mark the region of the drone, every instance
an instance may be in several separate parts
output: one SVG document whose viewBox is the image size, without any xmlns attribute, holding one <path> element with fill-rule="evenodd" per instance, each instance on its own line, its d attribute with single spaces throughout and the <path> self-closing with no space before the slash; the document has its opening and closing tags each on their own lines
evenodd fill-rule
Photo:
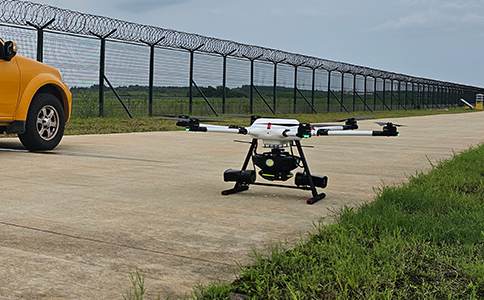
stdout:
<svg viewBox="0 0 484 300">
<path fill-rule="evenodd" d="M 379 131 L 370 131 L 358 130 L 358 118 L 352 118 L 336 121 L 344 124 L 318 124 L 302 123 L 295 119 L 264 118 L 255 116 L 251 116 L 251 125 L 247 127 L 233 125 L 225 126 L 209 124 L 202 124 L 198 118 L 187 116 L 178 116 L 176 125 L 184 128 L 190 132 L 227 133 L 248 136 L 252 138 L 251 142 L 245 141 L 236 141 L 250 144 L 249 150 L 242 165 L 242 169 L 227 169 L 224 173 L 224 182 L 235 182 L 234 188 L 222 191 L 222 195 L 229 195 L 247 191 L 250 185 L 268 186 L 297 189 L 311 191 L 312 197 L 305 202 L 311 205 L 325 198 L 327 194 L 318 192 L 318 188 L 323 189 L 327 187 L 328 176 L 315 176 L 311 174 L 309 166 L 303 150 L 302 140 L 314 137 L 343 136 L 352 136 L 395 137 L 399 135 L 397 127 L 404 126 L 390 122 L 375 122 L 383 128 Z M 294 177 L 295 182 L 293 186 L 273 183 L 287 181 Z M 264 148 L 269 150 L 260 154 L 257 150 L 260 140 Z M 272 183 L 257 182 L 257 174 L 264 179 Z M 253 163 L 253 169 L 248 169 L 251 158 Z M 295 174 L 291 173 L 298 168 L 303 170 Z M 297 150 L 297 156 L 294 151 L 294 146 Z"/>
</svg>

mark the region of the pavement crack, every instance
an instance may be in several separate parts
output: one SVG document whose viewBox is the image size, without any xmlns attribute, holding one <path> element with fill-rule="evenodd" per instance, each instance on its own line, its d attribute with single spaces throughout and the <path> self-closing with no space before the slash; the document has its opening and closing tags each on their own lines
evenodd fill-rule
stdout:
<svg viewBox="0 0 484 300">
<path fill-rule="evenodd" d="M 0 221 L 0 225 L 1 225 L 19 228 L 50 234 L 80 240 L 103 244 L 117 247 L 146 252 L 160 255 L 169 256 L 190 260 L 207 263 L 232 267 L 235 265 L 227 263 L 208 259 L 173 253 L 157 250 L 133 246 L 126 245 L 119 243 L 112 242 L 99 239 L 92 238 L 59 232 L 46 229 L 39 228 L 12 223 L 8 222 Z"/>
</svg>

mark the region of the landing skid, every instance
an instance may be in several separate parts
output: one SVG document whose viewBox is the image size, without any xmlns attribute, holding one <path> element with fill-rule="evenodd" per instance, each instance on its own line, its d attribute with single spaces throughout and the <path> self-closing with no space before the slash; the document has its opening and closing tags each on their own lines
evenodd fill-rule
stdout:
<svg viewBox="0 0 484 300">
<path fill-rule="evenodd" d="M 239 193 L 245 191 L 247 191 L 249 188 L 248 184 L 243 186 L 235 186 L 234 188 L 222 191 L 221 195 L 229 195 Z"/>
<path fill-rule="evenodd" d="M 318 193 L 313 181 L 312 176 L 301 145 L 299 141 L 295 141 L 296 146 L 303 164 L 304 172 L 308 176 L 309 186 L 290 186 L 274 184 L 262 183 L 255 182 L 249 183 L 236 182 L 235 186 L 231 189 L 226 190 L 222 191 L 222 195 L 230 195 L 242 192 L 248 190 L 250 185 L 255 185 L 276 187 L 297 189 L 304 190 L 309 190 L 312 194 L 311 198 L 307 199 L 306 203 L 310 205 L 314 204 L 326 197 L 326 193 Z M 257 139 L 253 139 L 247 155 L 244 162 L 241 170 L 243 171 L 247 170 L 250 159 L 255 152 L 257 147 L 258 142 Z"/>
<path fill-rule="evenodd" d="M 325 193 L 321 193 L 319 194 L 315 197 L 314 197 L 307 199 L 306 203 L 309 205 L 312 205 L 325 198 L 326 196 L 326 194 Z"/>
</svg>

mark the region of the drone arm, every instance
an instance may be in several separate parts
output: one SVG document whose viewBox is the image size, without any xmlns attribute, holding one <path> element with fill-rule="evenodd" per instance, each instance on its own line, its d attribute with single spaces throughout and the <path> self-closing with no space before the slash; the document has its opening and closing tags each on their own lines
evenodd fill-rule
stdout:
<svg viewBox="0 0 484 300">
<path fill-rule="evenodd" d="M 330 126 L 323 126 L 313 127 L 313 129 L 312 130 L 317 132 L 317 131 L 322 129 L 325 130 L 348 130 L 342 125 L 332 125 Z"/>
<path fill-rule="evenodd" d="M 187 127 L 187 131 L 198 132 L 207 132 L 222 133 L 243 134 L 247 134 L 247 130 L 246 129 L 242 127 L 228 126 L 222 126 L 206 124 L 198 124 L 197 126 L 193 126 Z"/>
<path fill-rule="evenodd" d="M 398 136 L 398 132 L 395 130 L 396 131 L 390 130 L 376 131 L 354 130 L 333 130 L 321 129 L 316 132 L 317 137 L 318 136 L 388 136 L 386 137 L 394 136 Z"/>
</svg>

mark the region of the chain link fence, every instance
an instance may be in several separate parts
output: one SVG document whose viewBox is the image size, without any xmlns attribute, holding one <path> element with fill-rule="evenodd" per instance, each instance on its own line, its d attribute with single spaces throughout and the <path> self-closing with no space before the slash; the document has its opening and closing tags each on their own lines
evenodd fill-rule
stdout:
<svg viewBox="0 0 484 300">
<path fill-rule="evenodd" d="M 73 114 L 80 117 L 107 116 L 121 116 L 127 114 L 119 101 L 123 101 L 133 116 L 177 114 L 211 115 L 226 114 L 253 114 L 342 112 L 439 108 L 457 106 L 461 97 L 472 101 L 477 93 L 484 93 L 482 88 L 400 74 L 276 50 L 133 23 L 24 1 L 0 0 L 0 38 L 17 41 L 21 55 L 47 63 L 60 69 L 74 96 Z"/>
</svg>

